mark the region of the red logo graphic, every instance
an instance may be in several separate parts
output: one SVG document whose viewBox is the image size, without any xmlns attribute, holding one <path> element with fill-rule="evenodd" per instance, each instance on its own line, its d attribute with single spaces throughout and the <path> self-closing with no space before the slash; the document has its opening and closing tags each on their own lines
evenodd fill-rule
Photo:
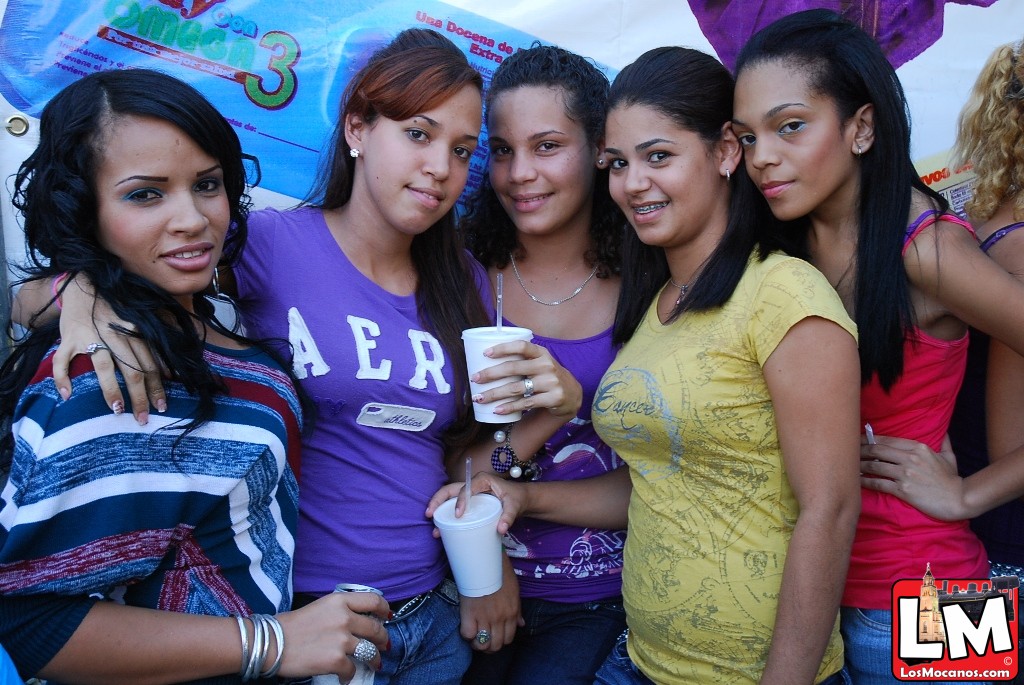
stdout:
<svg viewBox="0 0 1024 685">
<path fill-rule="evenodd" d="M 929 564 L 922 580 L 899 580 L 892 587 L 892 673 L 900 681 L 1011 681 L 1018 674 L 1018 598 L 1019 580 L 1016 575 L 984 579 L 935 580 Z"/>
<path fill-rule="evenodd" d="M 192 19 L 206 12 L 212 7 L 225 1 L 226 0 L 157 0 L 162 4 L 176 10 L 179 10 L 182 17 L 186 19 Z"/>
</svg>

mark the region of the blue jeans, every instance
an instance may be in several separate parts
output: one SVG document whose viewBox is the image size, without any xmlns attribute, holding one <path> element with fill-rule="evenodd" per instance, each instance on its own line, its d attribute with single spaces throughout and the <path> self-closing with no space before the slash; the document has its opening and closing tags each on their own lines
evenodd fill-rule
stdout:
<svg viewBox="0 0 1024 685">
<path fill-rule="evenodd" d="M 618 638 L 612 650 L 595 675 L 594 685 L 655 685 L 653 681 L 644 675 L 631 660 L 627 651 L 628 630 L 625 630 Z"/>
<path fill-rule="evenodd" d="M 844 642 L 846 666 L 855 685 L 899 685 L 902 681 L 897 680 L 892 673 L 892 614 L 890 610 L 882 609 L 860 609 L 849 607 L 841 607 L 841 631 Z M 929 681 L 936 685 L 948 685 L 940 681 Z"/>
<path fill-rule="evenodd" d="M 445 580 L 439 587 L 428 593 L 423 601 L 408 612 L 386 623 L 391 649 L 381 652 L 381 670 L 374 674 L 373 685 L 458 685 L 470 662 L 471 650 L 467 642 L 460 635 L 459 595 L 453 581 Z M 298 609 L 314 600 L 315 596 L 297 594 L 293 606 Z M 288 685 L 311 685 L 313 677 L 281 680 Z"/>
<path fill-rule="evenodd" d="M 450 596 L 438 591 L 431 592 L 428 598 L 411 613 L 397 618 L 386 624 L 391 645 L 391 649 L 382 653 L 382 669 L 375 674 L 374 685 L 458 685 L 470 662 L 471 649 L 459 633 L 460 617 L 457 594 L 454 590 L 454 584 L 450 582 Z"/>
<path fill-rule="evenodd" d="M 621 634 L 612 651 L 597 673 L 594 685 L 655 685 L 652 680 L 642 674 L 629 657 L 626 646 L 628 635 L 628 630 Z M 851 685 L 852 681 L 845 668 L 822 681 L 819 685 Z"/>
<path fill-rule="evenodd" d="M 621 599 L 576 603 L 560 603 L 542 599 L 524 598 L 521 605 L 525 626 L 518 629 L 514 641 L 494 654 L 474 652 L 470 668 L 462 682 L 466 685 L 591 685 L 597 668 L 601 665 L 625 626 L 625 615 Z"/>
</svg>

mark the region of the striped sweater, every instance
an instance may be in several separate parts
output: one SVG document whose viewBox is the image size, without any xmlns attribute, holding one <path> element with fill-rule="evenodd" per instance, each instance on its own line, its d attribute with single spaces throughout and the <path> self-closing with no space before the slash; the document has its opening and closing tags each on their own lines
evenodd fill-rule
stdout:
<svg viewBox="0 0 1024 685">
<path fill-rule="evenodd" d="M 114 415 L 109 411 L 87 357 L 76 358 L 71 370 L 74 390 L 71 399 L 61 402 L 52 378 L 51 357 L 47 357 L 19 401 L 14 418 L 15 449 L 10 477 L 0 496 L 0 639 L 25 677 L 34 674 L 60 650 L 98 597 L 136 606 L 207 615 L 273 613 L 290 608 L 292 562 L 297 511 L 297 485 L 287 462 L 300 448 L 300 408 L 289 377 L 261 351 L 206 347 L 205 359 L 228 386 L 228 394 L 215 397 L 215 416 L 172 448 L 198 401 L 179 384 L 166 383 L 168 411 L 151 415 L 147 425 L 139 426 L 131 414 Z"/>
</svg>

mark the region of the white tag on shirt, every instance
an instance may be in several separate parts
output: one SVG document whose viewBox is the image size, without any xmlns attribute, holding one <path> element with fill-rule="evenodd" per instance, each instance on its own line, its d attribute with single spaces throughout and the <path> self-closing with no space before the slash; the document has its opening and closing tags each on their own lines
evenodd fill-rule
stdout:
<svg viewBox="0 0 1024 685">
<path fill-rule="evenodd" d="M 414 407 L 376 403 L 371 402 L 364 405 L 357 418 L 357 423 L 364 426 L 416 432 L 423 431 L 431 425 L 436 415 L 435 411 Z"/>
</svg>

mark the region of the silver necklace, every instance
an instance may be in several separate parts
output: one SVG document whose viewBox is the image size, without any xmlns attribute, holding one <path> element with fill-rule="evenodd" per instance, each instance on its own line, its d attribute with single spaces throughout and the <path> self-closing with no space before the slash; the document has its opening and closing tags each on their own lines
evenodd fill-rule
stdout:
<svg viewBox="0 0 1024 685">
<path fill-rule="evenodd" d="M 670 283 L 675 287 L 679 289 L 680 293 L 675 302 L 675 306 L 679 306 L 685 295 L 689 287 L 689 284 L 677 284 L 670 276 Z"/>
<path fill-rule="evenodd" d="M 548 302 L 540 299 L 530 292 L 522 278 L 518 269 L 513 255 L 510 252 L 509 257 L 517 280 L 524 291 L 533 302 L 548 306 L 557 306 L 571 299 L 580 294 L 587 284 L 593 279 L 597 272 L 599 266 L 595 266 L 593 270 L 587 278 L 570 294 L 566 297 L 552 302 Z"/>
</svg>

